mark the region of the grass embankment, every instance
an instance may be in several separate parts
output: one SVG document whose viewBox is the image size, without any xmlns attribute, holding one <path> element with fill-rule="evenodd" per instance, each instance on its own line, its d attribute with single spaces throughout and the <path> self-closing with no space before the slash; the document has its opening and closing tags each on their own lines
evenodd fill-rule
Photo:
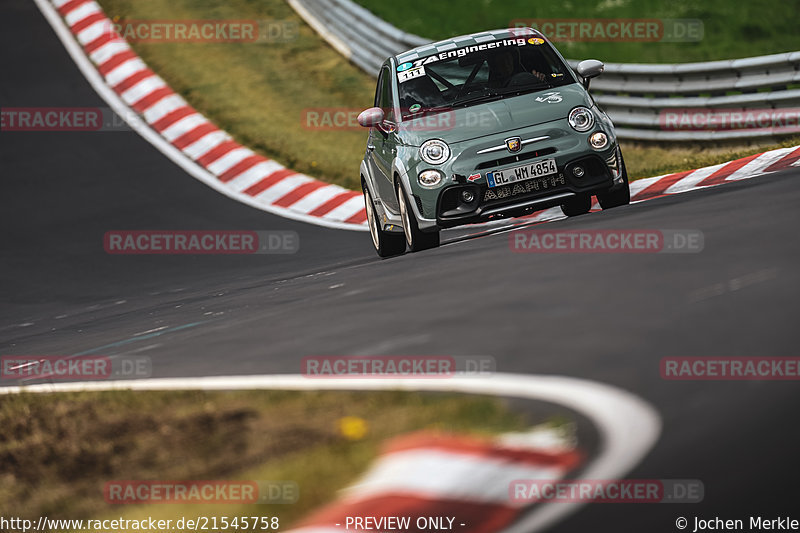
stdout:
<svg viewBox="0 0 800 533">
<path fill-rule="evenodd" d="M 299 26 L 297 38 L 285 42 L 239 43 L 132 43 L 143 59 L 192 105 L 243 144 L 299 172 L 351 188 L 358 189 L 358 168 L 365 149 L 366 131 L 357 129 L 309 130 L 305 112 L 310 108 L 360 110 L 372 104 L 375 80 L 345 60 L 298 17 L 283 0 L 229 0 L 225 2 L 206 0 L 99 0 L 108 15 L 128 19 L 245 19 L 291 21 Z M 685 61 L 761 54 L 795 48 L 798 40 L 791 16 L 772 16 L 779 6 L 783 13 L 800 4 L 769 0 L 759 4 L 730 6 L 721 0 L 704 3 L 636 4 L 618 1 L 535 4 L 522 0 L 470 4 L 454 10 L 450 4 L 416 0 L 397 5 L 376 0 L 363 0 L 363 4 L 404 29 L 435 38 L 497 26 L 502 28 L 513 18 L 537 16 L 560 17 L 632 17 L 636 16 L 701 18 L 704 22 L 706 35 L 702 43 L 575 43 L 576 49 L 559 46 L 568 57 L 594 56 L 609 61 Z M 702 144 L 674 146 L 623 145 L 631 180 L 723 162 L 774 147 L 770 144 L 750 143 L 711 149 Z M 784 145 L 800 144 L 800 137 Z"/>
<path fill-rule="evenodd" d="M 360 474 L 376 456 L 383 441 L 392 436 L 424 428 L 489 435 L 528 427 L 524 418 L 507 410 L 501 400 L 447 394 L 316 392 L 126 392 L 0 396 L 0 515 L 37 520 L 39 516 L 70 519 L 88 518 L 171 519 L 182 516 L 279 516 L 282 529 L 309 511 L 334 498 L 335 492 Z M 110 480 L 293 480 L 299 485 L 300 500 L 292 505 L 196 505 L 174 504 L 148 505 L 111 505 L 104 502 L 103 487 Z M 346 436 L 339 426 L 341 417 L 358 417 L 366 422 L 367 434 Z"/>
<path fill-rule="evenodd" d="M 558 42 L 557 46 L 565 57 L 576 59 L 594 57 L 609 62 L 668 63 L 729 59 L 799 50 L 800 44 L 795 22 L 800 13 L 800 0 L 764 0 L 757 2 L 732 2 L 728 0 L 678 1 L 665 2 L 656 0 L 571 0 L 567 2 L 531 2 L 527 0 L 494 0 L 460 3 L 456 10 L 451 3 L 425 0 L 406 0 L 400 3 L 381 0 L 355 0 L 375 14 L 402 29 L 429 38 L 438 39 L 490 29 L 509 27 L 514 19 L 697 19 L 703 23 L 703 38 L 695 42 Z"/>
<path fill-rule="evenodd" d="M 796 136 L 777 143 L 706 147 L 699 143 L 690 145 L 684 144 L 667 147 L 624 142 L 621 144 L 630 179 L 636 179 L 683 171 L 717 164 L 773 149 L 800 145 L 800 136 Z"/>
<path fill-rule="evenodd" d="M 172 20 L 217 19 L 292 21 L 299 26 L 299 36 L 286 42 L 196 43 L 133 43 L 133 47 L 145 61 L 193 106 L 235 137 L 237 141 L 297 171 L 352 188 L 360 188 L 358 168 L 366 146 L 366 129 L 310 131 L 303 121 L 304 111 L 309 108 L 362 109 L 371 105 L 374 94 L 375 81 L 345 60 L 322 40 L 283 0 L 153 0 L 102 0 L 101 4 L 109 18 L 119 16 L 124 19 L 163 19 Z"/>
</svg>

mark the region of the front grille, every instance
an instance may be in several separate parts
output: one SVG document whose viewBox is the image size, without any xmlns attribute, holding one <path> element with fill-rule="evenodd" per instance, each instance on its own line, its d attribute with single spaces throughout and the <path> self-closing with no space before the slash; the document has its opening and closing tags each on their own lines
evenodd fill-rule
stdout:
<svg viewBox="0 0 800 533">
<path fill-rule="evenodd" d="M 493 160 L 484 161 L 476 166 L 476 170 L 491 169 L 510 164 L 536 158 L 538 157 L 555 153 L 557 149 L 553 147 L 549 147 L 534 151 L 520 154 L 513 155 Z"/>
</svg>

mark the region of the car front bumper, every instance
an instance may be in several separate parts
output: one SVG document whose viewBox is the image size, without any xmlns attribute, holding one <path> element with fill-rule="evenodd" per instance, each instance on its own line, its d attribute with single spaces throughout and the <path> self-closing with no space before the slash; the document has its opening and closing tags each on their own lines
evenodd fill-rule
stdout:
<svg viewBox="0 0 800 533">
<path fill-rule="evenodd" d="M 469 183 L 461 176 L 456 176 L 456 183 L 448 185 L 439 191 L 435 212 L 435 227 L 444 228 L 485 221 L 497 217 L 509 217 L 520 216 L 531 212 L 561 205 L 581 195 L 593 195 L 607 192 L 621 185 L 622 176 L 618 152 L 616 148 L 605 160 L 597 153 L 586 154 L 576 158 L 558 167 L 558 174 L 513 183 L 497 187 L 491 188 L 485 183 Z M 584 171 L 582 177 L 577 177 L 573 171 L 576 166 L 582 167 Z M 469 202 L 465 201 L 462 195 L 463 191 L 468 191 L 473 200 Z"/>
</svg>

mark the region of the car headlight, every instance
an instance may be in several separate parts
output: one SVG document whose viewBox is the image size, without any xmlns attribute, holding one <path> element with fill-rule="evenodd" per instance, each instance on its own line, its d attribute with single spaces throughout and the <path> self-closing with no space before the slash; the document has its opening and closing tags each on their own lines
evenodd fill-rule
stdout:
<svg viewBox="0 0 800 533">
<path fill-rule="evenodd" d="M 592 128 L 594 124 L 594 116 L 588 108 L 581 106 L 575 108 L 569 113 L 568 122 L 573 129 L 579 132 L 585 132 Z"/>
<path fill-rule="evenodd" d="M 450 156 L 450 149 L 446 143 L 437 139 L 433 139 L 427 141 L 422 144 L 419 150 L 422 159 L 429 164 L 438 165 L 445 162 Z"/>
<path fill-rule="evenodd" d="M 418 176 L 418 180 L 421 185 L 425 187 L 433 187 L 439 184 L 442 180 L 442 175 L 439 171 L 435 170 L 423 170 Z"/>
<path fill-rule="evenodd" d="M 607 135 L 603 132 L 595 132 L 590 136 L 589 141 L 590 145 L 595 149 L 599 150 L 604 148 L 608 143 L 608 139 Z"/>
</svg>

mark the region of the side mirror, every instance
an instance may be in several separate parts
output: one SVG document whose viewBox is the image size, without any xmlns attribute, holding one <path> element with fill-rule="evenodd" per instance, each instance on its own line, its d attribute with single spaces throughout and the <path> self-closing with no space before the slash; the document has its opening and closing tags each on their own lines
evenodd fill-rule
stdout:
<svg viewBox="0 0 800 533">
<path fill-rule="evenodd" d="M 365 110 L 360 113 L 357 118 L 358 123 L 363 127 L 375 127 L 381 124 L 384 119 L 384 113 L 382 109 L 378 107 L 373 107 Z"/>
<path fill-rule="evenodd" d="M 582 82 L 585 88 L 588 89 L 591 79 L 600 75 L 604 70 L 604 64 L 600 61 L 592 59 L 588 59 L 580 62 L 577 66 L 576 69 L 577 74 L 582 78 Z"/>
</svg>

